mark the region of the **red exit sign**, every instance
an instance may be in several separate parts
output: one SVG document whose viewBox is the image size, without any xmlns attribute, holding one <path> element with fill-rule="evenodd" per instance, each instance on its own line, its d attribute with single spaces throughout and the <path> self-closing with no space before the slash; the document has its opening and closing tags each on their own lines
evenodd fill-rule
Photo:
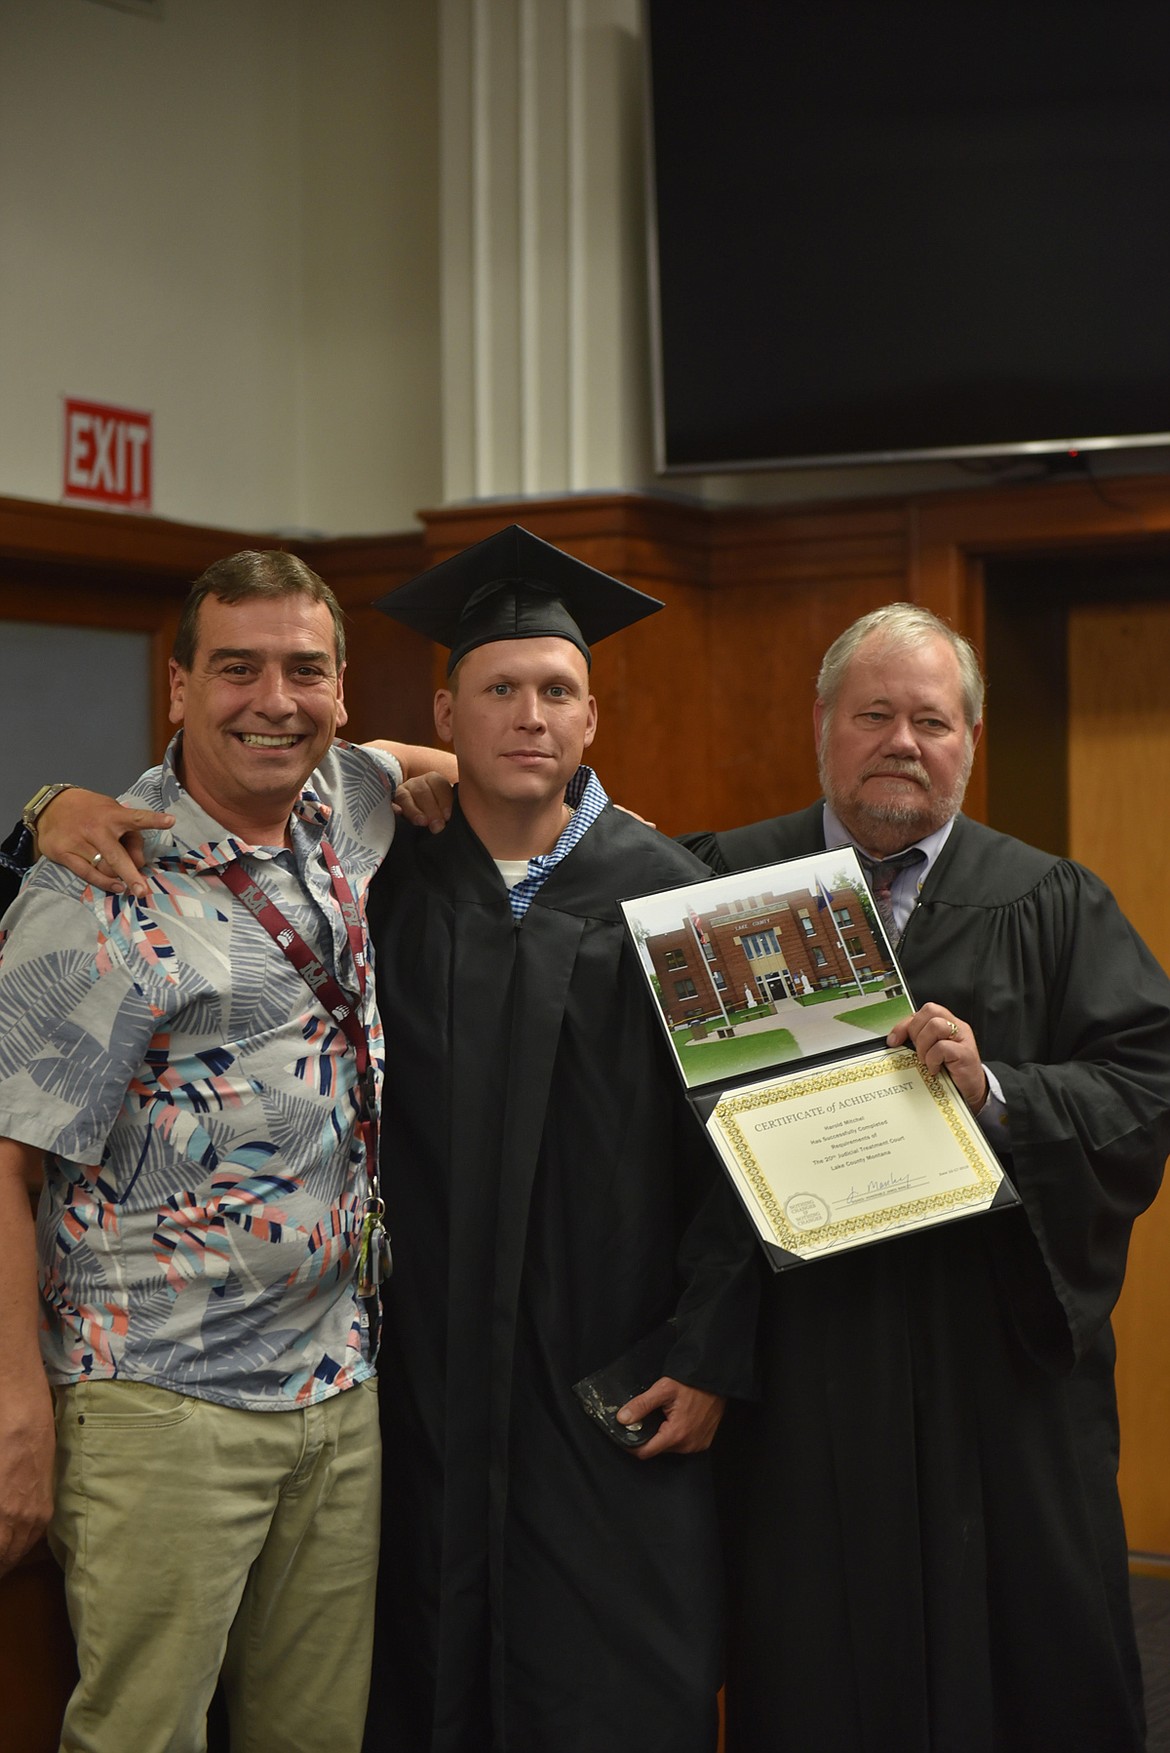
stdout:
<svg viewBox="0 0 1170 1753">
<path fill-rule="evenodd" d="M 152 415 L 127 409 L 67 398 L 65 404 L 64 498 L 144 511 L 151 508 L 152 480 Z"/>
</svg>

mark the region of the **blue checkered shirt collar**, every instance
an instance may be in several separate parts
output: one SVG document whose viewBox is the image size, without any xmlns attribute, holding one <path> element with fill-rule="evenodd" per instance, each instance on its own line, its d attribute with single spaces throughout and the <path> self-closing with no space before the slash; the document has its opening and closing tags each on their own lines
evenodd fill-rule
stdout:
<svg viewBox="0 0 1170 1753">
<path fill-rule="evenodd" d="M 595 773 L 587 766 L 581 765 L 566 787 L 565 801 L 573 811 L 572 817 L 550 852 L 532 858 L 528 861 L 527 876 L 509 892 L 511 912 L 517 923 L 522 920 L 535 895 L 557 866 L 575 847 L 607 806 L 609 799 Z"/>
</svg>

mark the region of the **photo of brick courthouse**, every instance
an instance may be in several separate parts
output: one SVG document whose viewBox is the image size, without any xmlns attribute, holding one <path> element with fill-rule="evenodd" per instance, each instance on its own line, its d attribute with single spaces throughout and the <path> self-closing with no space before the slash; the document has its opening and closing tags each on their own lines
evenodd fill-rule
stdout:
<svg viewBox="0 0 1170 1753">
<path fill-rule="evenodd" d="M 725 902 L 707 914 L 690 913 L 686 923 L 670 931 L 647 936 L 644 945 L 660 987 L 662 1006 L 671 1029 L 754 1004 L 769 1005 L 812 992 L 883 979 L 891 970 L 855 888 L 849 887 L 827 892 L 829 902 L 805 889 L 778 896 L 770 892 Z"/>
</svg>

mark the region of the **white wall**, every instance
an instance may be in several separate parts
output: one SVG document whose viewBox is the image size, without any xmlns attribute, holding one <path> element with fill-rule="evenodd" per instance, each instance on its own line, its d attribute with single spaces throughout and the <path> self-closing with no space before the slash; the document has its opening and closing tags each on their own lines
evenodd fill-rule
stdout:
<svg viewBox="0 0 1170 1753">
<path fill-rule="evenodd" d="M 55 501 L 62 491 L 62 397 L 68 394 L 150 410 L 155 416 L 155 512 L 167 517 L 260 530 L 310 527 L 334 534 L 402 528 L 441 494 L 438 361 L 437 149 L 433 4 L 424 0 L 166 0 L 161 21 L 84 0 L 0 0 L 0 494 Z"/>
<path fill-rule="evenodd" d="M 301 71 L 301 170 L 306 245 L 302 326 L 305 401 L 300 522 L 336 533 L 385 532 L 409 527 L 416 512 L 442 500 L 439 255 L 438 25 L 436 0 L 301 0 L 303 24 Z"/>
<path fill-rule="evenodd" d="M 655 479 L 652 462 L 642 134 L 642 49 L 638 0 L 161 0 L 161 19 L 86 0 L 0 0 L 0 495 L 57 501 L 63 476 L 62 397 L 69 395 L 149 410 L 155 415 L 155 512 L 166 517 L 252 530 L 359 534 L 407 529 L 419 510 L 456 499 L 661 486 L 716 501 L 799 500 L 970 484 L 972 475 L 947 464 Z M 1165 455 L 1136 455 L 1095 467 L 1165 467 Z"/>
</svg>

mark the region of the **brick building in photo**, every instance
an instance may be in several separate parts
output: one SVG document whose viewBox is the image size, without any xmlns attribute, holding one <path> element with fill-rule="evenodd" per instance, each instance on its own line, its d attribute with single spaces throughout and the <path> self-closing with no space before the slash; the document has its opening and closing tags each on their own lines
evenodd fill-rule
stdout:
<svg viewBox="0 0 1170 1753">
<path fill-rule="evenodd" d="M 647 937 L 645 946 L 660 986 L 667 1020 L 671 1028 L 720 1016 L 720 1000 L 728 1011 L 744 1009 L 749 995 L 764 1005 L 814 989 L 827 989 L 882 978 L 890 969 L 855 888 L 849 887 L 830 892 L 831 910 L 822 898 L 804 889 L 778 896 L 770 892 L 726 902 L 704 914 L 691 913 L 688 924 Z"/>
</svg>

